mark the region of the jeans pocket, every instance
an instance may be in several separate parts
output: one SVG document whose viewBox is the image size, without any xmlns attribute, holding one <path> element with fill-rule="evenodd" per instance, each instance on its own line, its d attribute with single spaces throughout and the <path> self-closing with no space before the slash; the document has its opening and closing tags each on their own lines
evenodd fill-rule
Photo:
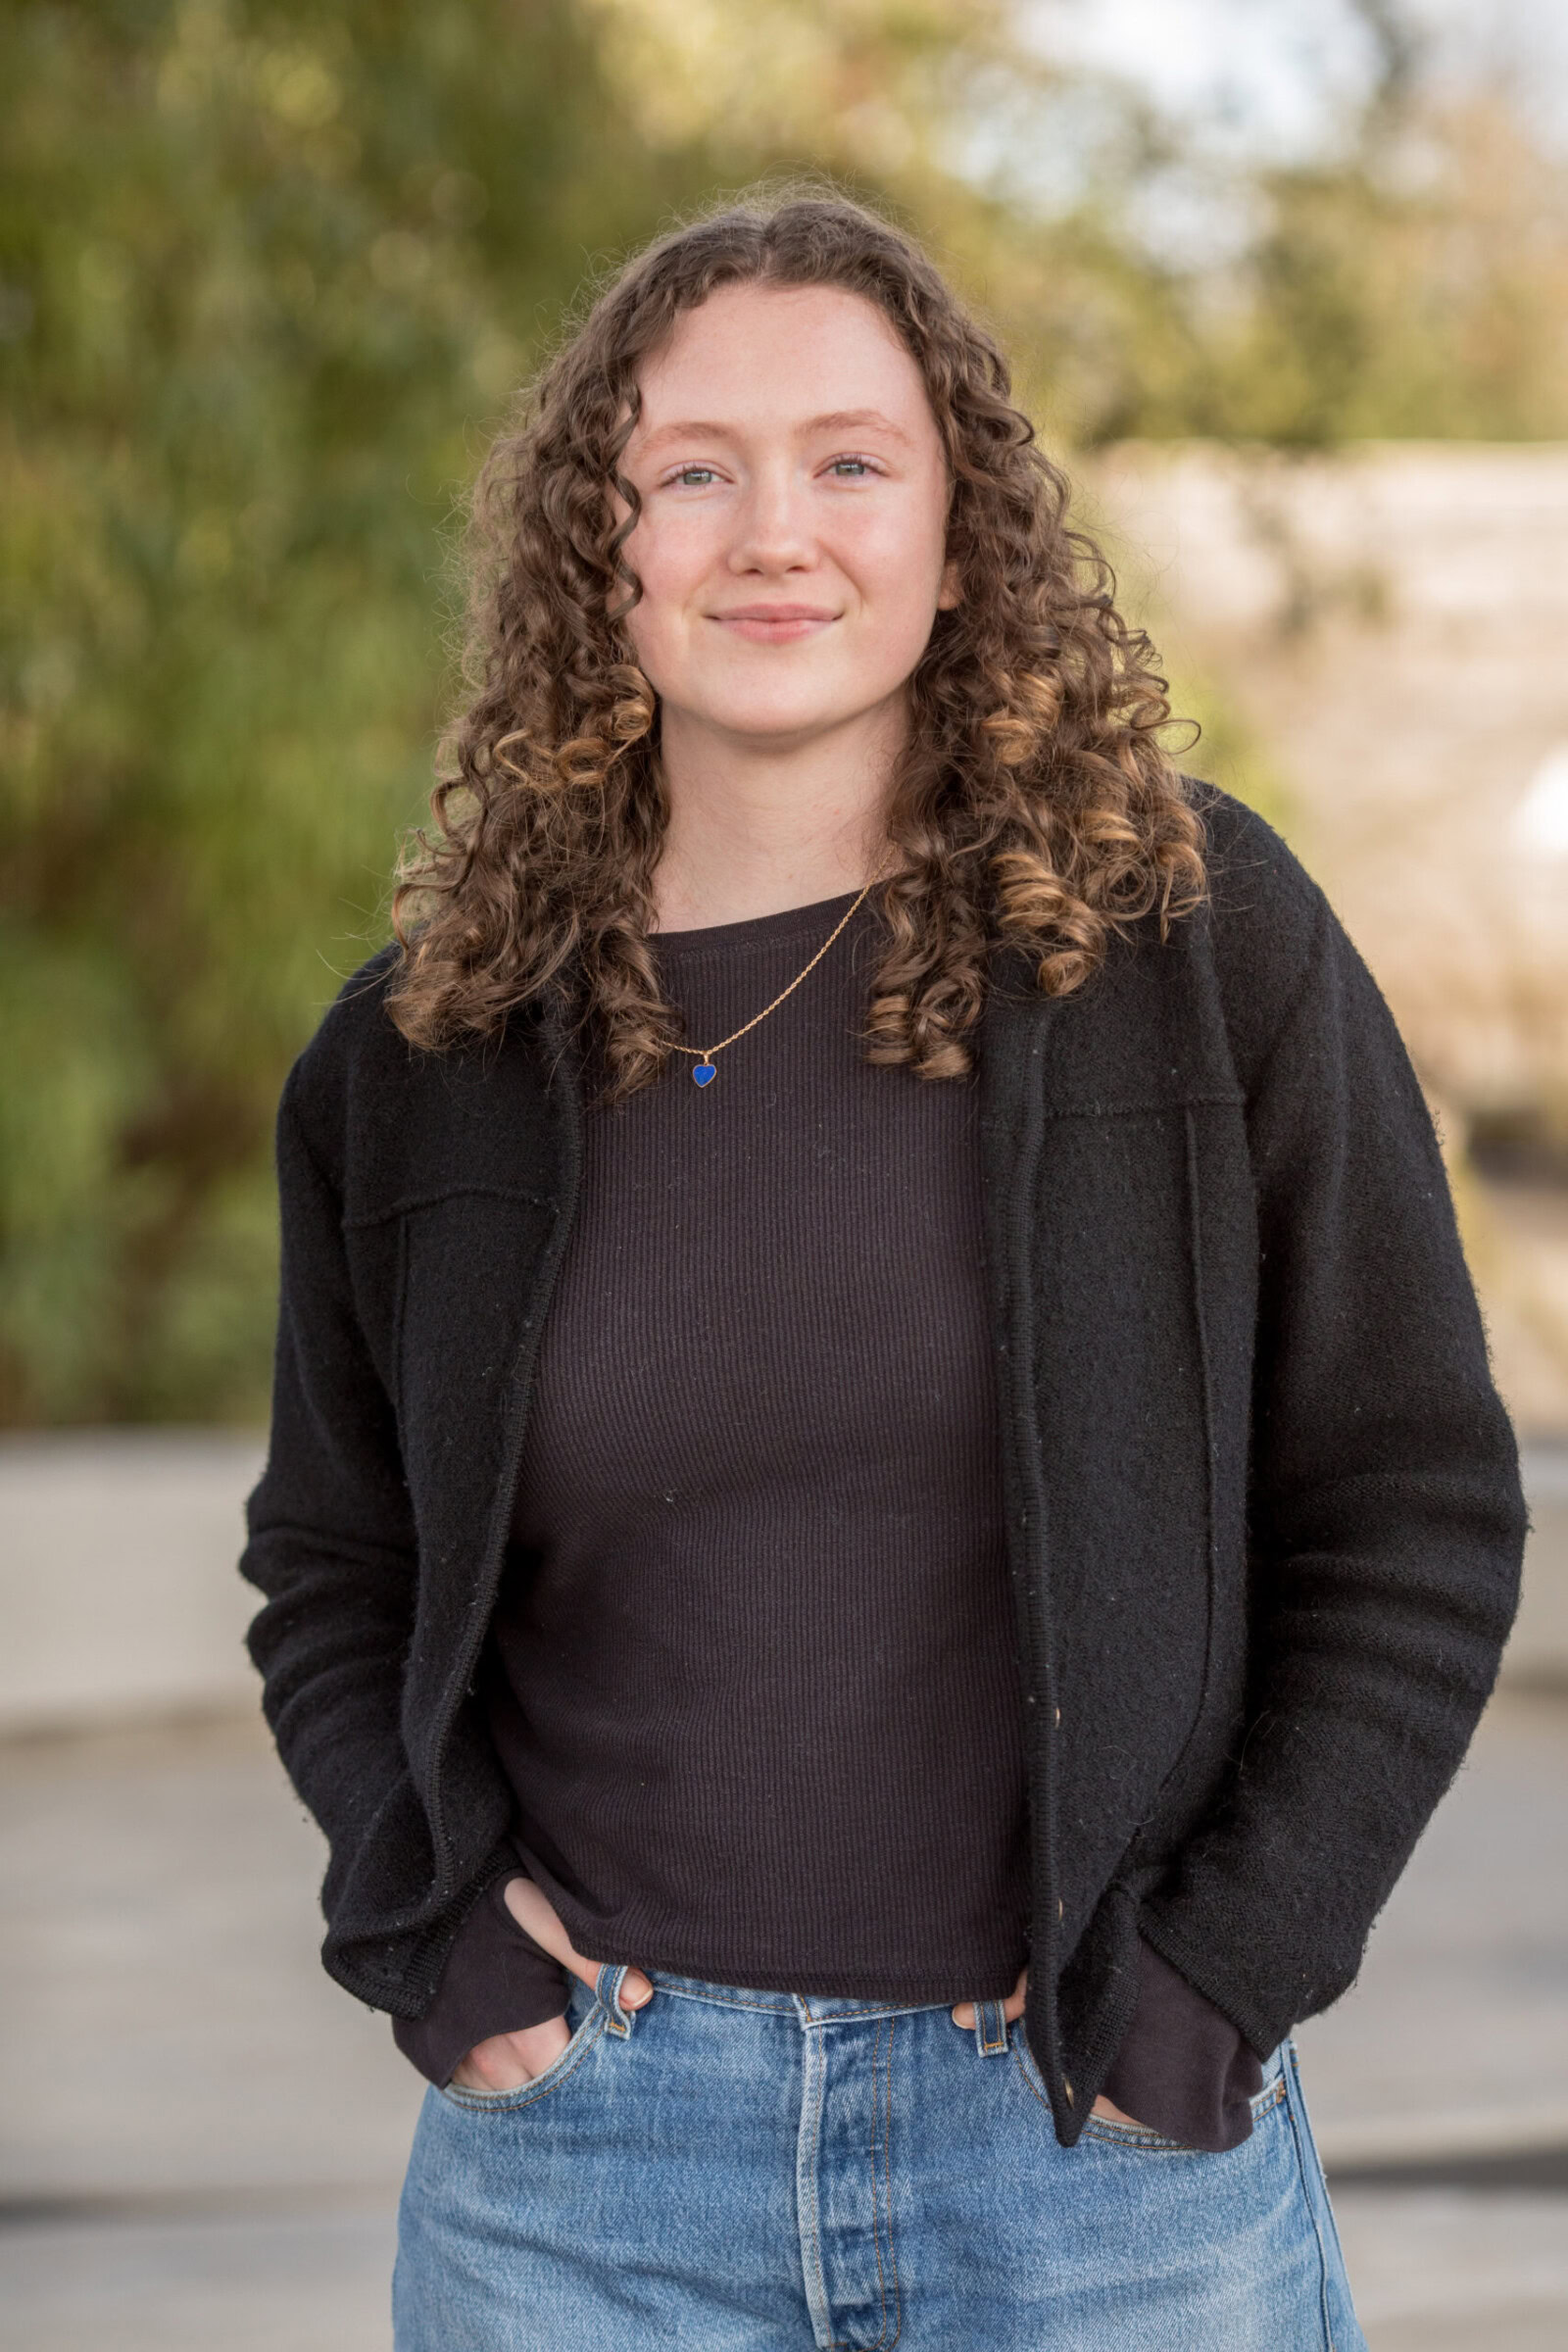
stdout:
<svg viewBox="0 0 1568 2352">
<path fill-rule="evenodd" d="M 512 2089 L 497 2091 L 482 2090 L 455 2083 L 439 2086 L 441 2097 L 450 2105 L 471 2114 L 513 2113 L 559 2088 L 589 2053 L 609 2024 L 609 2013 L 598 1999 L 590 1996 L 561 2054 L 547 2068 Z"/>
</svg>

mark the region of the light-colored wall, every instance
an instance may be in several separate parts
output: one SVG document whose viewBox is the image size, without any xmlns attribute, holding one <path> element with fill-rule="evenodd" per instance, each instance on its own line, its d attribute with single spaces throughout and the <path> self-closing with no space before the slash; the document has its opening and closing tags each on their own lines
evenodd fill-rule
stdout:
<svg viewBox="0 0 1568 2352">
<path fill-rule="evenodd" d="M 1098 458 L 1085 486 L 1132 602 L 1177 665 L 1211 674 L 1254 729 L 1291 797 L 1294 838 L 1327 888 L 1388 993 L 1428 1078 L 1449 1102 L 1508 1108 L 1548 1089 L 1568 1102 L 1568 837 L 1553 850 L 1532 834 L 1522 807 L 1547 761 L 1568 757 L 1568 445 L 1375 444 L 1306 458 L 1199 444 L 1126 444 Z"/>
<path fill-rule="evenodd" d="M 1309 457 L 1200 444 L 1139 444 L 1104 452 L 1087 471 L 1090 514 L 1113 553 L 1127 601 L 1145 621 L 1177 679 L 1198 683 L 1251 736 L 1251 749 L 1226 780 L 1245 792 L 1258 763 L 1288 800 L 1291 840 L 1325 887 L 1389 998 L 1447 1133 L 1469 1254 L 1491 1329 L 1495 1374 L 1521 1428 L 1568 1438 L 1568 1190 L 1477 1182 L 1462 1166 L 1466 1134 L 1477 1115 L 1534 1110 L 1568 1132 L 1568 445 L 1375 444 Z"/>
<path fill-rule="evenodd" d="M 259 1683 L 243 1647 L 244 1629 L 262 1598 L 234 1570 L 243 1540 L 243 1501 L 264 1464 L 265 1443 L 259 1436 L 198 1431 L 125 1430 L 13 1436 L 0 1441 L 0 1729 L 11 1731 L 256 1704 Z"/>
<path fill-rule="evenodd" d="M 137 1431 L 64 1433 L 0 1441 L 0 1525 L 6 1532 L 0 1578 L 0 1736 L 256 1705 L 259 1686 L 242 1646 L 244 1629 L 261 1598 L 236 1573 L 244 1498 L 260 1472 L 265 1448 L 257 1437 L 220 1433 Z M 1527 1567 L 1527 1601 L 1506 1661 L 1509 1675 L 1568 1686 L 1568 1450 L 1531 1449 L 1526 1458 L 1537 1526 Z"/>
</svg>

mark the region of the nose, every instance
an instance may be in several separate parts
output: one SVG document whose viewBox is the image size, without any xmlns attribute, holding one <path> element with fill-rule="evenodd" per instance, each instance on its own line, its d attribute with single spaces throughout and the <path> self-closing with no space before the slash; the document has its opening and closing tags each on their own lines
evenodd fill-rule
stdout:
<svg viewBox="0 0 1568 2352">
<path fill-rule="evenodd" d="M 788 463 L 760 466 L 753 475 L 736 513 L 736 528 L 728 559 L 731 571 L 776 573 L 811 567 L 816 556 L 807 509 L 808 490 Z"/>
</svg>

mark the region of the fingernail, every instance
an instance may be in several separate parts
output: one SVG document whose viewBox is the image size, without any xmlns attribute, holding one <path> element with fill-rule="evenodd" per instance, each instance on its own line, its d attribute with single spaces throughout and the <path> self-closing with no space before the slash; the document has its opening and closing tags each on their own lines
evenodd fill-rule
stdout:
<svg viewBox="0 0 1568 2352">
<path fill-rule="evenodd" d="M 639 1976 L 627 1979 L 623 1984 L 620 1997 L 623 2005 L 642 2006 L 652 1996 L 653 1986 L 647 1980 Z"/>
</svg>

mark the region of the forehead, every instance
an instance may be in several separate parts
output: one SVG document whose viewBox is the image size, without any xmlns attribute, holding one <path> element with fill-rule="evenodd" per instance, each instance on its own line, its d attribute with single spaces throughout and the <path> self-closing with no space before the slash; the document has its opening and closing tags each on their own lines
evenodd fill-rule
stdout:
<svg viewBox="0 0 1568 2352">
<path fill-rule="evenodd" d="M 858 412 L 881 416 L 912 443 L 937 443 L 937 430 L 919 368 L 886 315 L 871 301 L 842 288 L 745 286 L 722 287 L 695 310 L 681 314 L 664 344 L 645 360 L 639 371 L 642 412 L 636 442 L 645 445 L 673 423 L 698 418 L 753 429 L 804 426 L 812 420 Z"/>
</svg>

